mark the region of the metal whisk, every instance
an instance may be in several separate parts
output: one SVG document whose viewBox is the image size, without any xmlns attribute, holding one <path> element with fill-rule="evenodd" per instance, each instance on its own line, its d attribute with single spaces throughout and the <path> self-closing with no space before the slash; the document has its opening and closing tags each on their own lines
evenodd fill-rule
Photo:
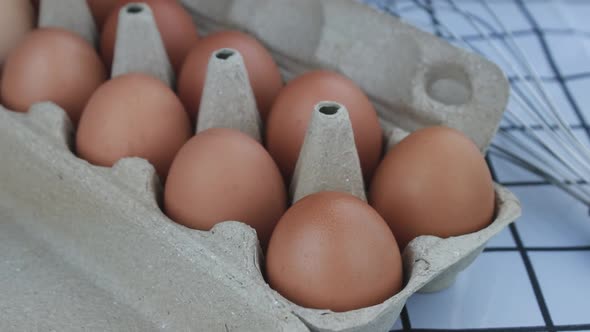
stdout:
<svg viewBox="0 0 590 332">
<path fill-rule="evenodd" d="M 493 60 L 501 66 L 511 77 L 511 99 L 500 129 L 489 150 L 490 155 L 506 160 L 539 176 L 562 189 L 590 207 L 590 189 L 586 186 L 590 172 L 590 147 L 576 136 L 545 87 L 540 76 L 532 63 L 530 54 L 526 54 L 500 15 L 486 0 L 474 0 L 469 2 L 471 8 L 477 5 L 477 13 L 463 8 L 454 0 L 373 1 L 364 0 L 369 3 L 417 26 L 424 25 L 434 27 L 438 35 L 461 47 L 471 50 Z M 451 14 L 462 22 L 437 19 L 434 15 L 428 15 L 430 22 L 405 19 L 404 13 L 417 10 L 430 14 L 436 11 Z M 453 28 L 459 23 L 471 30 L 469 36 L 464 36 L 465 30 L 460 33 Z M 553 2 L 557 14 L 560 10 L 559 5 Z M 524 6 L 523 2 L 517 1 L 517 6 Z"/>
</svg>

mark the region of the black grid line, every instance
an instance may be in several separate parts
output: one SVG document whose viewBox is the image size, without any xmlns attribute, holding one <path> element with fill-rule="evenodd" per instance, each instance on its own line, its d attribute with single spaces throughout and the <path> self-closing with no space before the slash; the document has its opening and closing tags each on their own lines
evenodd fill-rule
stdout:
<svg viewBox="0 0 590 332">
<path fill-rule="evenodd" d="M 586 72 L 582 72 L 578 73 L 565 75 L 562 75 L 562 80 L 566 82 L 571 81 L 577 80 L 586 79 L 590 77 L 590 73 Z"/>
<path fill-rule="evenodd" d="M 435 9 L 433 5 L 432 0 L 426 0 L 427 6 L 426 11 L 428 12 L 433 28 L 434 26 L 435 35 L 442 38 L 442 34 L 440 30 L 440 23 L 436 14 Z"/>
<path fill-rule="evenodd" d="M 590 77 L 590 72 L 582 72 L 578 73 L 565 75 L 561 78 L 565 82 L 569 82 L 578 80 L 589 79 Z M 524 74 L 522 78 L 517 76 L 511 75 L 508 78 L 509 83 L 516 83 L 524 81 L 533 82 L 535 78 Z M 555 77 L 539 76 L 539 80 L 543 82 L 556 82 L 559 80 Z"/>
<path fill-rule="evenodd" d="M 575 331 L 590 330 L 590 324 L 579 324 L 575 325 L 571 325 L 557 326 L 556 329 L 558 331 Z"/>
<path fill-rule="evenodd" d="M 550 332 L 556 331 L 552 320 L 538 280 L 531 261 L 526 250 L 516 227 L 514 223 L 509 225 L 510 232 L 516 245 L 517 252 L 519 252 L 524 264 L 536 299 L 544 321 L 546 325 L 544 330 Z M 495 181 L 497 178 L 497 174 L 488 154 L 486 158 L 492 177 Z"/>
<path fill-rule="evenodd" d="M 538 186 L 553 186 L 553 184 L 547 181 L 507 181 L 503 182 L 497 182 L 506 187 L 517 187 Z M 588 181 L 582 180 L 580 180 L 573 183 L 569 181 L 564 181 L 564 184 L 569 185 L 586 185 Z"/>
<path fill-rule="evenodd" d="M 400 317 L 404 332 L 405 331 L 412 331 L 412 328 L 410 319 L 409 314 L 406 306 L 403 307 Z"/>
<path fill-rule="evenodd" d="M 511 234 L 525 266 L 526 271 L 541 313 L 546 326 L 546 331 L 551 332 L 556 331 L 551 317 L 537 277 L 528 253 L 525 249 L 519 233 L 514 223 L 511 223 L 509 227 Z M 493 180 L 497 180 L 497 173 L 488 155 L 486 158 Z"/>
<path fill-rule="evenodd" d="M 528 254 L 524 247 L 522 240 L 515 225 L 516 224 L 510 224 L 509 228 L 515 242 L 524 264 L 540 310 L 546 325 L 548 332 L 552 332 L 556 330 L 551 317 L 549 311 L 546 301 L 543 295 L 542 290 L 532 263 Z"/>
<path fill-rule="evenodd" d="M 523 249 L 528 252 L 556 252 L 579 251 L 590 251 L 590 246 L 573 246 L 569 247 L 524 247 Z M 520 250 L 516 247 L 488 247 L 484 249 L 484 252 L 512 252 Z"/>
</svg>

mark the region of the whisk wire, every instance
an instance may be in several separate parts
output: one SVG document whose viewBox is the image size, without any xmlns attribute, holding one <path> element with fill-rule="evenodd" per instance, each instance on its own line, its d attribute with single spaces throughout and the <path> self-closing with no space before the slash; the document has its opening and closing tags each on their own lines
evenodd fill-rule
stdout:
<svg viewBox="0 0 590 332">
<path fill-rule="evenodd" d="M 498 145 L 492 144 L 490 153 L 511 163 L 526 169 L 530 169 L 535 173 L 545 178 L 550 183 L 558 187 L 566 192 L 579 201 L 590 206 L 590 202 L 586 186 L 574 186 L 575 183 L 569 183 L 558 180 L 550 173 L 531 164 L 526 160 Z M 581 184 L 586 184 L 583 181 Z"/>
<path fill-rule="evenodd" d="M 544 87 L 540 76 L 513 35 L 494 10 L 483 0 L 478 1 L 495 23 L 496 27 L 477 16 L 458 7 L 454 0 L 447 0 L 448 8 L 463 17 L 516 77 L 521 84 L 522 88 L 512 81 L 511 98 L 536 124 L 527 124 L 521 114 L 509 108 L 504 119 L 511 124 L 523 128 L 523 132 L 529 139 L 527 144 L 507 130 L 500 130 L 501 136 L 507 138 L 513 146 L 522 149 L 518 153 L 492 143 L 492 151 L 497 152 L 506 160 L 537 174 L 556 184 L 577 199 L 587 204 L 590 200 L 589 188 L 582 186 L 574 190 L 569 184 L 581 182 L 587 183 L 587 175 L 590 170 L 590 149 L 573 132 L 557 108 L 555 103 Z M 465 38 L 457 34 L 444 22 L 437 20 L 436 24 L 439 31 L 443 30 L 446 34 L 461 45 L 485 56 L 487 55 Z M 412 0 L 416 5 L 426 11 L 434 10 L 433 2 L 424 2 L 420 0 Z M 535 128 L 540 128 L 547 137 L 541 137 Z M 506 36 L 494 42 L 494 35 Z M 541 150 L 544 154 L 534 150 L 534 146 Z M 529 157 L 524 159 L 523 154 Z M 530 146 L 531 141 L 534 145 Z"/>
<path fill-rule="evenodd" d="M 508 37 L 502 40 L 502 42 L 509 41 L 515 48 L 505 47 L 515 58 L 520 59 L 525 68 L 525 71 L 529 70 L 529 76 L 533 77 L 536 86 L 532 86 L 519 69 L 515 67 L 504 49 L 500 48 L 488 38 L 488 43 L 524 84 L 524 86 L 533 98 L 536 107 L 528 107 L 523 103 L 523 99 L 527 99 L 527 104 L 532 104 L 529 97 L 518 89 L 513 89 L 512 97 L 519 103 L 521 107 L 537 120 L 545 130 L 551 130 L 553 131 L 560 147 L 571 153 L 570 158 L 571 156 L 586 167 L 590 167 L 590 162 L 581 158 L 571 147 L 567 140 L 569 136 L 563 137 L 560 135 L 561 131 L 554 131 L 551 129 L 551 125 L 545 116 L 547 113 L 556 115 L 557 121 L 560 125 L 563 132 L 571 133 L 563 124 L 563 120 L 558 112 L 556 111 L 553 103 L 542 86 L 538 74 L 533 68 L 522 50 L 514 40 L 512 35 L 487 4 L 483 2 L 484 8 L 489 9 L 491 16 L 500 23 L 502 32 Z M 483 38 L 487 34 L 476 24 L 472 18 L 473 16 L 459 8 L 453 0 L 447 0 L 454 10 L 468 19 L 469 23 Z M 545 105 L 541 99 L 544 98 L 550 102 L 550 112 L 541 113 L 540 109 L 545 109 Z M 573 143 L 578 142 L 576 137 L 572 135 Z M 541 91 L 542 97 L 541 97 L 533 87 Z M 541 139 L 536 141 L 544 145 Z M 538 138 L 533 131 L 532 134 Z M 466 42 L 468 46 L 472 44 Z M 524 125 L 524 120 L 520 122 Z M 493 30 L 490 26 L 488 29 Z M 562 138 L 566 140 L 562 142 Z"/>
<path fill-rule="evenodd" d="M 503 32 L 507 34 L 506 40 L 510 42 L 516 51 L 518 58 L 532 75 L 535 85 L 543 98 L 549 107 L 550 112 L 549 114 L 553 115 L 563 133 L 567 133 L 573 140 L 574 144 L 581 148 L 586 155 L 590 157 L 590 148 L 582 143 L 569 129 L 567 124 L 560 112 L 558 110 L 552 98 L 550 98 L 545 89 L 543 89 L 539 74 L 527 59 L 522 49 L 515 40 L 513 34 L 500 19 L 494 10 L 490 6 L 490 5 L 483 0 L 478 0 L 494 20 L 501 28 Z M 540 107 L 544 107 L 542 103 Z"/>
</svg>

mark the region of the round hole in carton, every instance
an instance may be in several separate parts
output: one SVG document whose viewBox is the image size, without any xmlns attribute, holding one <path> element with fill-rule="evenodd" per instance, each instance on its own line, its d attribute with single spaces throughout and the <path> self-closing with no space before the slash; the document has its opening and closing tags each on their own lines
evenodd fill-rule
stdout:
<svg viewBox="0 0 590 332">
<path fill-rule="evenodd" d="M 325 115 L 333 115 L 337 114 L 341 107 L 341 106 L 335 103 L 325 103 L 318 105 L 318 111 L 321 113 Z"/>
<path fill-rule="evenodd" d="M 137 4 L 131 4 L 126 8 L 126 12 L 130 14 L 137 14 L 142 12 L 143 11 L 143 7 L 141 5 Z"/>
<path fill-rule="evenodd" d="M 433 67 L 426 73 L 426 91 L 429 97 L 445 105 L 456 106 L 468 103 L 471 98 L 472 92 L 471 82 L 467 73 L 464 69 L 457 65 L 453 64 L 441 64 Z"/>
<path fill-rule="evenodd" d="M 228 49 L 221 49 L 215 53 L 216 58 L 222 60 L 226 60 L 234 56 L 235 52 L 234 50 Z"/>
</svg>

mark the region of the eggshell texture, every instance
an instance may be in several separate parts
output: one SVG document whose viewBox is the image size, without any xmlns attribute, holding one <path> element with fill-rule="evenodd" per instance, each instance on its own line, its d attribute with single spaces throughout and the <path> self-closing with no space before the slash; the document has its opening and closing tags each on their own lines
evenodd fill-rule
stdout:
<svg viewBox="0 0 590 332">
<path fill-rule="evenodd" d="M 266 135 L 266 144 L 268 150 L 277 163 L 287 182 L 291 179 L 303 143 L 314 106 L 321 101 L 334 101 L 344 105 L 348 111 L 354 133 L 355 142 L 359 157 L 365 181 L 369 181 L 380 159 L 382 150 L 382 132 L 377 115 L 369 99 L 352 81 L 344 76 L 334 72 L 320 70 L 307 73 L 289 82 L 278 96 L 273 106 L 267 122 Z"/>
<path fill-rule="evenodd" d="M 197 29 L 189 13 L 175 0 L 144 0 L 140 1 L 149 5 L 152 11 L 159 31 L 171 63 L 175 70 L 178 72 L 185 58 L 192 46 L 196 43 L 199 38 Z M 137 2 L 133 0 L 119 0 L 107 19 L 104 24 L 100 41 L 101 55 L 106 65 L 110 68 L 113 61 L 119 13 L 120 9 L 128 3 Z"/>
<path fill-rule="evenodd" d="M 101 29 L 106 19 L 114 8 L 118 0 L 87 0 L 87 2 L 95 20 L 96 25 L 99 30 Z"/>
<path fill-rule="evenodd" d="M 370 203 L 383 217 L 388 222 L 402 249 L 414 238 L 421 235 L 432 235 L 444 238 L 475 232 L 489 225 L 493 219 L 495 206 L 495 194 L 491 174 L 481 153 L 473 142 L 457 130 L 444 127 L 429 127 L 412 133 L 391 149 L 379 166 L 376 172 L 370 188 Z"/>
<path fill-rule="evenodd" d="M 282 79 L 278 68 L 271 55 L 258 40 L 244 33 L 237 31 L 222 31 L 210 35 L 202 39 L 192 48 L 183 65 L 178 80 L 178 93 L 185 107 L 192 117 L 196 119 L 206 75 L 208 62 L 213 52 L 222 48 L 233 48 L 240 52 L 243 58 L 262 119 L 265 120 L 275 98 L 278 94 L 283 85 Z"/>
<path fill-rule="evenodd" d="M 126 157 L 143 157 L 154 165 L 161 178 L 165 179 L 175 154 L 192 135 L 190 122 L 180 101 L 169 87 L 157 79 L 144 74 L 135 73 L 117 77 L 102 85 L 91 98 L 82 116 L 77 133 L 76 144 L 78 155 L 96 165 L 111 166 L 120 159 Z"/>
<path fill-rule="evenodd" d="M 2 0 L 0 3 L 0 70 L 10 50 L 11 50 L 33 29 L 35 20 L 33 5 L 30 2 L 21 0 Z"/>
<path fill-rule="evenodd" d="M 377 212 L 366 203 L 349 194 L 336 192 L 320 192 L 306 197 L 294 204 L 282 217 L 273 232 L 267 252 L 266 269 L 268 280 L 271 286 L 286 298 L 299 305 L 310 308 L 327 309 L 338 312 L 352 310 L 381 303 L 398 292 L 402 286 L 403 278 L 401 257 L 395 238 L 387 225 Z"/>
<path fill-rule="evenodd" d="M 10 53 L 5 63 L 1 89 L 2 100 L 7 107 L 16 111 L 26 112 L 33 103 L 44 101 L 53 101 L 65 110 L 74 124 L 78 122 L 81 113 L 91 95 L 106 80 L 106 74 L 104 66 L 92 46 L 78 35 L 59 28 L 44 28 L 32 32 L 14 49 Z"/>
<path fill-rule="evenodd" d="M 244 222 L 255 229 L 264 248 L 276 223 L 286 209 L 286 191 L 278 169 L 271 157 L 261 145 L 251 137 L 236 130 L 221 128 L 213 128 L 204 131 L 189 140 L 178 153 L 171 167 L 164 195 L 165 211 L 171 219 L 192 229 L 209 230 L 219 222 L 231 220 Z"/>
</svg>

